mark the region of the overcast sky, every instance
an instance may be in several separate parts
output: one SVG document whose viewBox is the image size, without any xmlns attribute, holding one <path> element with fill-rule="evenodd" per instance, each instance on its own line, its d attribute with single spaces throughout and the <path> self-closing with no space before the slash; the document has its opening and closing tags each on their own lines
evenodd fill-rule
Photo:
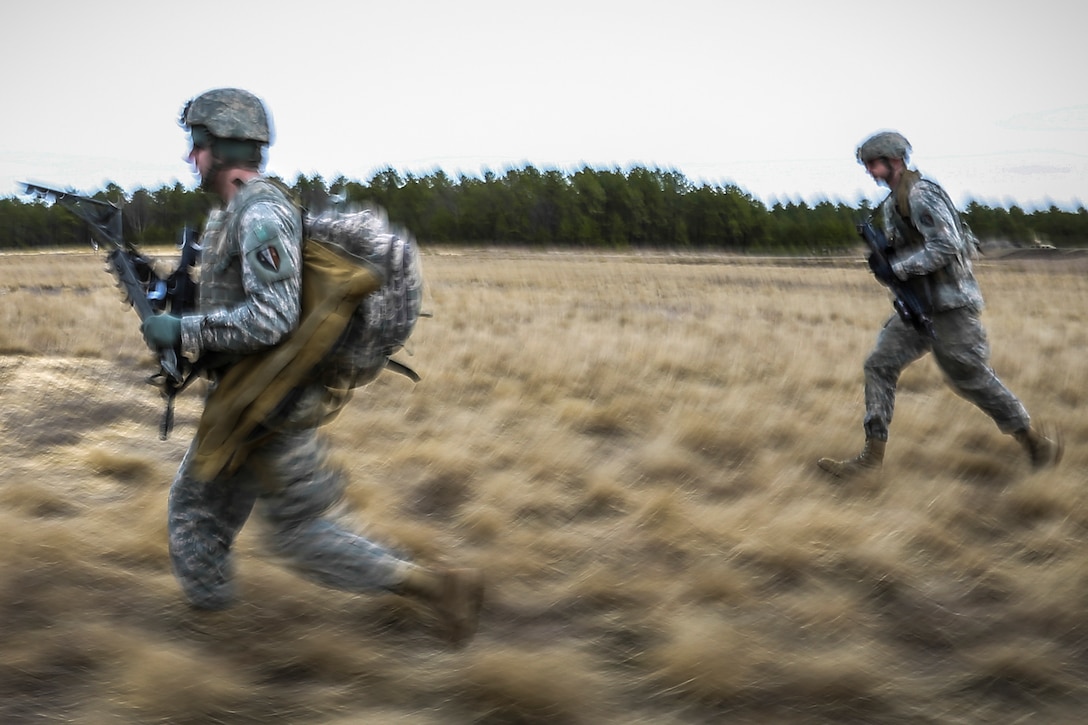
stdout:
<svg viewBox="0 0 1088 725">
<path fill-rule="evenodd" d="M 539 169 L 626 168 L 636 165 L 681 171 L 690 181 L 737 185 L 760 200 L 856 201 L 884 196 L 853 159 L 857 143 L 876 129 L 897 128 L 914 144 L 913 165 L 944 184 L 957 202 L 975 199 L 993 205 L 1078 207 L 1088 201 L 1088 47 L 1083 37 L 1088 7 L 1064 0 L 965 2 L 954 0 L 868 1 L 592 0 L 406 0 L 311 2 L 61 0 L 5 4 L 0 32 L 0 196 L 14 196 L 22 179 L 93 191 L 112 181 L 127 189 L 195 182 L 184 160 L 187 140 L 175 121 L 183 101 L 209 88 L 240 85 L 264 98 L 277 127 L 268 170 L 292 182 L 298 172 L 365 181 L 383 167 L 423 175 L 441 167 L 454 177 L 531 164 Z"/>
</svg>

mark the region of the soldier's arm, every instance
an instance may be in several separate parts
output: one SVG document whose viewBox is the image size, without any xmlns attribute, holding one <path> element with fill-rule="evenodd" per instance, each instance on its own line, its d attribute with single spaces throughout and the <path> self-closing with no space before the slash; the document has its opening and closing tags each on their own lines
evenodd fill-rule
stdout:
<svg viewBox="0 0 1088 725">
<path fill-rule="evenodd" d="M 193 357 L 204 351 L 214 351 L 245 354 L 265 349 L 276 344 L 297 326 L 300 313 L 301 262 L 301 224 L 297 213 L 290 205 L 261 200 L 246 209 L 238 221 L 241 237 L 239 255 L 246 301 L 234 307 L 184 317 L 182 323 L 182 347 L 186 355 Z"/>
<path fill-rule="evenodd" d="M 944 267 L 961 255 L 964 241 L 956 223 L 956 211 L 950 207 L 936 186 L 927 182 L 919 182 L 911 189 L 910 200 L 911 221 L 923 236 L 924 246 L 910 255 L 893 261 L 892 268 L 897 277 L 904 280 L 911 276 L 926 275 Z"/>
</svg>

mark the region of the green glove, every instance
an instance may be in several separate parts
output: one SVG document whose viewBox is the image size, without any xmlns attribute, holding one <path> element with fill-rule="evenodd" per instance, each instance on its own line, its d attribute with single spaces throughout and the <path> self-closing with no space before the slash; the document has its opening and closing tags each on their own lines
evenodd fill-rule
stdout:
<svg viewBox="0 0 1088 725">
<path fill-rule="evenodd" d="M 181 320 L 179 316 L 167 314 L 159 314 L 146 318 L 141 325 L 141 331 L 146 342 L 152 350 L 168 349 L 175 349 L 180 345 L 181 337 Z"/>
</svg>

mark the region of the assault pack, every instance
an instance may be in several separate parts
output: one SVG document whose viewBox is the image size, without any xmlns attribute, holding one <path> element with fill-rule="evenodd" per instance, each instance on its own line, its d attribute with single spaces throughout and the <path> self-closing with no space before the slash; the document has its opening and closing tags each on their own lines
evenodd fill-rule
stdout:
<svg viewBox="0 0 1088 725">
<path fill-rule="evenodd" d="M 329 355 L 314 373 L 329 388 L 354 388 L 371 382 L 382 369 L 388 368 L 418 381 L 418 375 L 402 363 L 392 360 L 392 356 L 404 347 L 421 313 L 423 282 L 417 244 L 408 233 L 391 227 L 384 212 L 376 207 L 367 207 L 351 212 L 327 212 L 316 217 L 304 216 L 303 233 L 306 244 L 317 243 L 325 244 L 354 261 L 376 267 L 384 281 L 379 289 L 366 296 L 356 308 L 344 332 Z"/>
<path fill-rule="evenodd" d="M 209 481 L 236 470 L 266 435 L 280 429 L 317 426 L 334 418 L 358 386 L 370 382 L 384 369 L 391 366 L 417 381 L 419 377 L 407 367 L 391 362 L 391 356 L 404 346 L 420 314 L 422 283 L 418 251 L 410 235 L 395 234 L 379 209 L 365 209 L 353 212 L 336 212 L 303 221 L 301 311 L 297 327 L 268 351 L 244 356 L 225 369 L 209 394 L 197 430 L 197 444 L 189 472 L 198 480 Z M 257 193 L 249 202 L 263 197 Z M 245 207 L 237 209 L 236 220 Z"/>
<path fill-rule="evenodd" d="M 356 388 L 373 380 L 383 369 L 392 368 L 418 382 L 419 378 L 411 369 L 390 359 L 407 341 L 421 312 L 422 278 L 418 250 L 410 234 L 394 232 L 383 212 L 374 207 L 347 212 L 331 212 L 314 217 L 303 214 L 301 314 L 297 328 L 272 349 L 244 356 L 224 371 L 209 395 L 197 430 L 197 444 L 190 472 L 199 480 L 214 480 L 222 471 L 233 472 L 245 461 L 251 449 L 261 444 L 263 435 L 282 427 L 318 425 L 335 417 Z M 299 407 L 300 398 L 321 389 L 321 399 Z M 275 193 L 270 183 L 268 192 L 252 195 L 246 205 Z M 234 220 L 239 219 L 244 207 L 235 210 Z"/>
<path fill-rule="evenodd" d="M 355 308 L 340 338 L 311 375 L 331 389 L 352 389 L 369 383 L 385 368 L 401 373 L 415 381 L 420 379 L 410 368 L 390 358 L 407 343 L 421 312 L 423 282 L 418 251 L 414 238 L 405 230 L 394 228 L 381 208 L 370 204 L 348 209 L 331 209 L 315 216 L 302 208 L 303 278 L 314 270 L 308 266 L 306 248 L 317 244 L 332 251 L 341 259 L 368 271 L 377 278 L 378 288 L 364 297 Z M 248 206 L 274 195 L 276 189 L 289 200 L 295 199 L 290 190 L 274 180 L 262 179 L 256 183 L 267 184 L 268 191 L 252 194 L 244 206 L 234 211 L 233 219 L 238 221 Z"/>
</svg>

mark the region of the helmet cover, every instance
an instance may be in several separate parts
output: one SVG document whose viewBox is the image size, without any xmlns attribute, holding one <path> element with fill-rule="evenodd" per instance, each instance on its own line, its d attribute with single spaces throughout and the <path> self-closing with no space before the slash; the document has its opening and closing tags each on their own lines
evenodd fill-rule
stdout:
<svg viewBox="0 0 1088 725">
<path fill-rule="evenodd" d="M 190 100 L 183 108 L 178 121 L 185 128 L 203 127 L 216 138 L 255 142 L 269 145 L 272 136 L 270 116 L 263 102 L 255 95 L 245 90 L 234 88 L 224 88 L 208 91 Z"/>
<path fill-rule="evenodd" d="M 899 133 L 894 131 L 883 131 L 874 134 L 868 138 L 857 148 L 856 155 L 859 162 L 865 164 L 875 159 L 882 158 L 896 158 L 906 161 L 909 157 L 911 146 L 907 139 Z"/>
</svg>

